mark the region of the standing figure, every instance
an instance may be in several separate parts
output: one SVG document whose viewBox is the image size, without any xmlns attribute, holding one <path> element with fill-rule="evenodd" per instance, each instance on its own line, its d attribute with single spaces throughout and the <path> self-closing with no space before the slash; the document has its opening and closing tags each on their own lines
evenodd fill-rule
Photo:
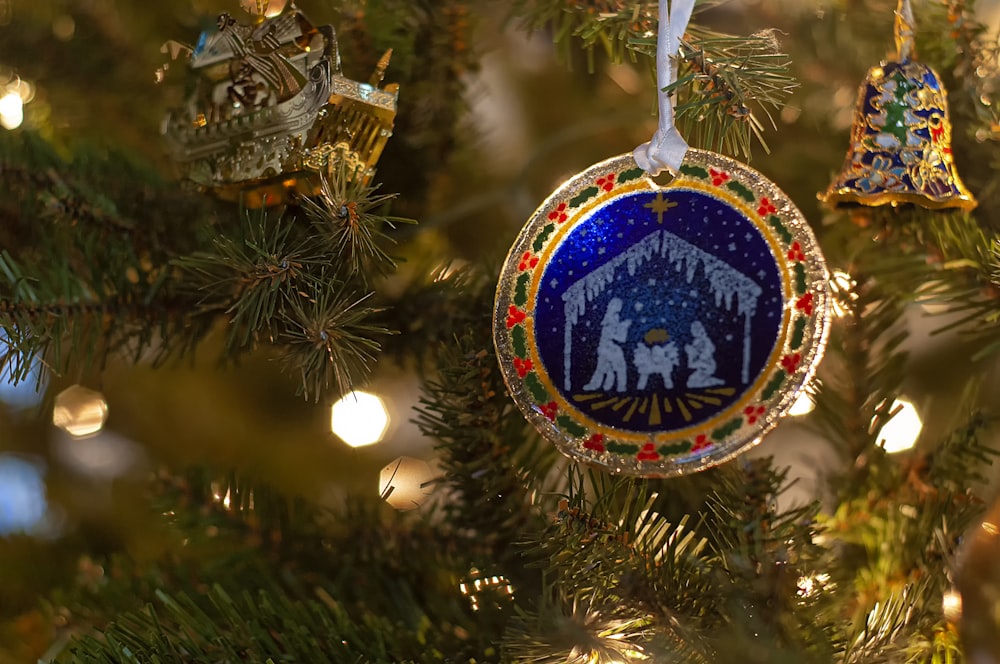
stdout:
<svg viewBox="0 0 1000 664">
<path fill-rule="evenodd" d="M 687 356 L 688 366 L 693 372 L 687 379 L 687 388 L 704 388 L 722 385 L 723 381 L 714 375 L 717 367 L 715 359 L 715 347 L 701 321 L 694 321 L 691 326 L 692 342 L 684 346 Z"/>
<path fill-rule="evenodd" d="M 655 344 L 651 346 L 639 341 L 636 346 L 633 356 L 633 362 L 639 374 L 637 389 L 642 390 L 646 389 L 649 376 L 653 374 L 659 374 L 663 380 L 664 388 L 673 389 L 672 373 L 679 360 L 679 352 L 676 344 L 672 342 L 665 344 Z"/>
<path fill-rule="evenodd" d="M 602 321 L 597 353 L 597 367 L 589 382 L 584 386 L 585 390 L 611 390 L 613 386 L 619 392 L 625 392 L 627 385 L 627 365 L 622 344 L 626 341 L 631 320 L 621 320 L 619 316 L 623 307 L 621 299 L 613 298 L 609 303 Z"/>
</svg>

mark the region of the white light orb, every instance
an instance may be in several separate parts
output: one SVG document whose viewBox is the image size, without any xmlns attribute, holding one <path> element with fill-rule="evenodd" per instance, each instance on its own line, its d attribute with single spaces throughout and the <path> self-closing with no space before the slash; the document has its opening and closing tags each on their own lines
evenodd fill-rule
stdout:
<svg viewBox="0 0 1000 664">
<path fill-rule="evenodd" d="M 787 413 L 791 416 L 803 416 L 812 412 L 815 408 L 815 403 L 811 395 L 806 391 L 801 391 L 796 400 Z"/>
<path fill-rule="evenodd" d="M 922 429 L 922 421 L 915 407 L 909 401 L 902 399 L 894 401 L 889 412 L 897 413 L 881 428 L 879 443 L 887 453 L 898 453 L 911 449 L 915 444 Z"/>
<path fill-rule="evenodd" d="M 13 130 L 21 125 L 23 121 L 23 101 L 21 96 L 16 90 L 12 90 L 0 97 L 0 125 L 9 130 Z"/>
<path fill-rule="evenodd" d="M 53 456 L 65 467 L 81 475 L 100 480 L 111 480 L 134 473 L 140 469 L 144 460 L 141 449 L 133 442 L 124 437 L 109 431 L 103 431 L 98 434 L 84 438 L 79 438 L 68 435 L 55 436 L 52 442 Z"/>
<path fill-rule="evenodd" d="M 436 476 L 430 464 L 423 460 L 410 457 L 402 456 L 387 465 L 381 470 L 379 480 L 379 489 L 381 497 L 392 506 L 399 510 L 410 510 L 419 507 L 433 491 L 434 482 Z"/>
<path fill-rule="evenodd" d="M 108 405 L 101 393 L 78 385 L 74 385 L 59 393 L 55 399 L 53 414 L 53 424 L 73 436 L 78 438 L 90 436 L 100 431 L 105 425 L 108 415 Z"/>
<path fill-rule="evenodd" d="M 377 396 L 365 392 L 353 391 L 344 396 L 331 407 L 331 431 L 352 447 L 359 447 L 373 444 L 381 441 L 388 427 L 389 417 L 384 402 Z"/>
</svg>

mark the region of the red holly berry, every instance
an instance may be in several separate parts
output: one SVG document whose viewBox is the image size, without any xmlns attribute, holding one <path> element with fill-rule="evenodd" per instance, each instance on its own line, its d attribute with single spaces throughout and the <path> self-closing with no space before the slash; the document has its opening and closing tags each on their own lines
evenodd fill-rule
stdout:
<svg viewBox="0 0 1000 664">
<path fill-rule="evenodd" d="M 706 434 L 699 434 L 696 438 L 694 446 L 692 448 L 691 452 L 697 452 L 702 450 L 712 445 L 712 443 Z"/>
<path fill-rule="evenodd" d="M 803 311 L 807 315 L 811 315 L 813 311 L 813 293 L 809 292 L 798 300 L 795 305 L 796 309 Z"/>
<path fill-rule="evenodd" d="M 709 168 L 710 177 L 711 177 L 713 185 L 718 186 L 722 185 L 730 179 L 730 177 L 727 172 L 723 171 L 719 171 L 713 168 Z"/>
<path fill-rule="evenodd" d="M 509 314 L 506 323 L 508 329 L 512 328 L 516 325 L 522 323 L 526 318 L 526 314 L 515 306 L 511 305 L 509 308 Z"/>
<path fill-rule="evenodd" d="M 566 221 L 568 217 L 566 211 L 568 207 L 566 202 L 562 202 L 552 211 L 548 214 L 548 219 L 557 223 L 562 223 Z"/>
<path fill-rule="evenodd" d="M 792 261 L 801 261 L 805 260 L 805 256 L 802 250 L 801 244 L 797 241 L 793 242 L 788 253 L 788 259 Z"/>
<path fill-rule="evenodd" d="M 594 434 L 584 442 L 585 449 L 591 450 L 602 454 L 605 450 L 605 447 L 603 443 L 604 438 L 603 434 Z"/>
<path fill-rule="evenodd" d="M 612 190 L 614 186 L 615 178 L 615 173 L 609 173 L 608 175 L 601 177 L 597 179 L 597 185 L 602 189 L 607 192 Z"/>
<path fill-rule="evenodd" d="M 530 255 L 532 252 L 526 251 L 523 255 L 521 260 L 519 264 L 519 270 L 522 271 L 533 268 L 537 265 L 539 261 L 538 257 Z"/>
<path fill-rule="evenodd" d="M 773 213 L 777 212 L 777 208 L 772 204 L 767 197 L 762 197 L 760 205 L 758 209 L 758 214 L 763 217 Z"/>
<path fill-rule="evenodd" d="M 781 364 L 787 373 L 791 374 L 795 372 L 801 362 L 801 353 L 796 353 L 792 355 L 787 355 L 781 360 Z"/>
<path fill-rule="evenodd" d="M 518 374 L 519 377 L 523 379 L 533 368 L 531 359 L 523 360 L 520 358 L 514 358 L 513 365 Z"/>
<path fill-rule="evenodd" d="M 753 407 L 755 406 L 749 406 L 744 409 L 744 415 L 746 415 L 748 424 L 755 424 L 760 417 L 766 412 L 766 408 L 763 406 Z"/>
<path fill-rule="evenodd" d="M 558 409 L 558 405 L 555 401 L 539 406 L 541 413 L 551 421 L 555 420 Z"/>
<path fill-rule="evenodd" d="M 657 461 L 660 457 L 659 453 L 657 452 L 653 443 L 649 442 L 644 445 L 637 455 L 638 460 L 643 461 Z"/>
</svg>

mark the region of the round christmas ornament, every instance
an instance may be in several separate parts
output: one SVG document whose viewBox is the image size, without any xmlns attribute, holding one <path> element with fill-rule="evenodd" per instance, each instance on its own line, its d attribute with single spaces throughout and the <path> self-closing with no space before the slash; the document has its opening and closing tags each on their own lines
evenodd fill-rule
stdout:
<svg viewBox="0 0 1000 664">
<path fill-rule="evenodd" d="M 688 473 L 722 462 L 752 445 L 789 409 L 820 358 L 827 331 L 828 276 L 816 242 L 801 213 L 775 185 L 748 166 L 715 153 L 689 149 L 678 177 L 662 188 L 627 154 L 599 163 L 569 180 L 542 204 L 516 239 L 501 274 L 496 301 L 494 332 L 500 364 L 510 393 L 530 421 L 566 454 L 618 471 L 652 477 Z"/>
<path fill-rule="evenodd" d="M 849 148 L 841 172 L 819 198 L 832 208 L 910 204 L 937 210 L 955 209 L 972 210 L 977 204 L 960 179 L 952 158 L 951 133 L 946 91 L 939 77 L 931 68 L 912 59 L 914 22 L 909 0 L 900 0 L 895 23 L 897 58 L 871 69 L 859 92 Z"/>
<path fill-rule="evenodd" d="M 494 314 L 494 337 L 502 372 L 512 397 L 528 419 L 566 455 L 613 471 L 642 476 L 681 475 L 721 463 L 755 444 L 792 405 L 822 355 L 828 327 L 828 278 L 821 252 L 801 212 L 776 185 L 746 165 L 719 154 L 687 148 L 673 128 L 669 102 L 661 99 L 661 129 L 649 144 L 591 167 L 562 184 L 535 212 L 514 242 L 500 276 Z M 662 187 L 650 176 L 664 163 L 677 175 Z M 675 13 L 682 4 L 675 1 L 670 23 L 682 26 Z"/>
</svg>

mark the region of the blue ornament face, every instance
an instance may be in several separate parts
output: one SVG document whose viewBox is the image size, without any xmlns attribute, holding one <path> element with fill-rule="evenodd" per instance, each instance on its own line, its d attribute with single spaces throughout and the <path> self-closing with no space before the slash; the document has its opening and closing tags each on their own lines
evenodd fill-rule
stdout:
<svg viewBox="0 0 1000 664">
<path fill-rule="evenodd" d="M 604 426 L 640 432 L 677 431 L 712 419 L 741 399 L 765 367 L 779 338 L 783 303 L 780 271 L 771 246 L 744 213 L 716 197 L 695 190 L 673 189 L 666 193 L 639 191 L 610 201 L 573 227 L 549 257 L 540 278 L 534 311 L 537 352 L 554 386 L 564 399 Z"/>
<path fill-rule="evenodd" d="M 759 441 L 792 405 L 822 354 L 828 323 L 829 283 L 822 255 L 802 214 L 778 187 L 749 167 L 719 154 L 690 149 L 674 179 L 666 187 L 655 183 L 627 153 L 592 166 L 564 183 L 536 210 L 515 241 L 499 278 L 494 317 L 494 337 L 500 370 L 513 400 L 534 426 L 568 456 L 617 472 L 645 476 L 670 476 L 693 472 L 725 461 Z"/>
</svg>

